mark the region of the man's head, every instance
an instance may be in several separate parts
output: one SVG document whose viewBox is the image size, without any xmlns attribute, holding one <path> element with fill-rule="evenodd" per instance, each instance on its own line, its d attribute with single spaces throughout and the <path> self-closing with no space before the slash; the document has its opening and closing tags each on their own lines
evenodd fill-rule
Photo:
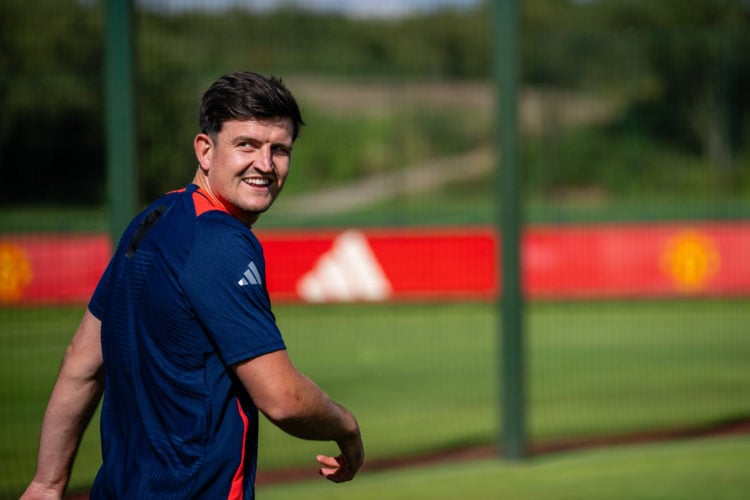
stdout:
<svg viewBox="0 0 750 500">
<path fill-rule="evenodd" d="M 288 118 L 292 121 L 293 131 L 292 137 L 295 141 L 304 123 L 296 100 L 280 79 L 264 76 L 251 72 L 236 72 L 219 77 L 205 92 L 201 101 L 199 113 L 199 127 L 201 132 L 215 138 L 221 130 L 224 122 L 230 120 L 264 120 L 272 118 Z"/>
<path fill-rule="evenodd" d="M 200 115 L 201 132 L 194 138 L 194 149 L 199 165 L 194 182 L 213 197 L 230 213 L 250 227 L 273 203 L 283 188 L 289 173 L 293 144 L 303 123 L 297 103 L 290 92 L 278 80 L 247 72 L 222 76 L 206 91 L 201 102 Z"/>
</svg>

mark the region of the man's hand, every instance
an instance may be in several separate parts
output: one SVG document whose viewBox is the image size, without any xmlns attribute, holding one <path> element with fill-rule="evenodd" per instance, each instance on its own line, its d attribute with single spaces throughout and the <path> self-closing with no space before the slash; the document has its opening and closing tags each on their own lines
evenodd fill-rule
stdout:
<svg viewBox="0 0 750 500">
<path fill-rule="evenodd" d="M 364 461 L 364 451 L 362 441 L 358 434 L 355 438 L 337 443 L 342 453 L 337 457 L 333 457 L 322 455 L 317 455 L 316 460 L 324 467 L 319 470 L 320 475 L 333 482 L 337 483 L 346 482 L 352 480 Z"/>
<path fill-rule="evenodd" d="M 343 455 L 339 455 L 338 457 L 331 457 L 322 455 L 318 455 L 316 458 L 319 463 L 324 466 L 319 471 L 320 475 L 333 482 L 338 483 L 346 482 L 352 480 L 356 472 L 352 470 Z"/>
</svg>

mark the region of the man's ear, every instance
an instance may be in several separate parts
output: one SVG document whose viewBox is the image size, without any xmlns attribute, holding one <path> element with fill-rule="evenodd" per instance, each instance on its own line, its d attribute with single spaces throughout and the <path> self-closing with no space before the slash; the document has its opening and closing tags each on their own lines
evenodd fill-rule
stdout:
<svg viewBox="0 0 750 500">
<path fill-rule="evenodd" d="M 214 150 L 214 145 L 210 136 L 200 132 L 194 139 L 194 148 L 195 154 L 201 169 L 206 172 L 210 169 L 212 159 Z"/>
</svg>

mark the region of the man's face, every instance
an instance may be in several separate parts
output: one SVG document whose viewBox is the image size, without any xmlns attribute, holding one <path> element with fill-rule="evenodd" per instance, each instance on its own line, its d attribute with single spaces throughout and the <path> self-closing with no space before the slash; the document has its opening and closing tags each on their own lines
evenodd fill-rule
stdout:
<svg viewBox="0 0 750 500">
<path fill-rule="evenodd" d="M 287 117 L 267 120 L 225 121 L 215 141 L 205 134 L 200 134 L 196 137 L 195 144 L 196 153 L 207 182 L 204 186 L 229 212 L 249 226 L 256 221 L 258 217 L 270 207 L 282 189 L 289 173 L 293 141 L 292 136 L 292 121 Z"/>
</svg>

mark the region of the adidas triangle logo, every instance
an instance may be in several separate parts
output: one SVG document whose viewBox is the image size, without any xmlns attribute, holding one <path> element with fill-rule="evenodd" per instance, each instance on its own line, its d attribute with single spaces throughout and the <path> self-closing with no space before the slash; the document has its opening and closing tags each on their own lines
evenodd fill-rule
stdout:
<svg viewBox="0 0 750 500">
<path fill-rule="evenodd" d="M 247 269 L 244 271 L 243 276 L 238 282 L 238 286 L 258 285 L 262 285 L 262 281 L 260 273 L 253 261 L 251 261 L 248 265 Z"/>
<path fill-rule="evenodd" d="M 346 231 L 336 238 L 331 249 L 318 260 L 312 270 L 303 276 L 298 283 L 297 290 L 300 297 L 309 302 L 324 302 L 381 301 L 387 299 L 391 293 L 391 286 L 363 233 L 356 231 Z"/>
</svg>

